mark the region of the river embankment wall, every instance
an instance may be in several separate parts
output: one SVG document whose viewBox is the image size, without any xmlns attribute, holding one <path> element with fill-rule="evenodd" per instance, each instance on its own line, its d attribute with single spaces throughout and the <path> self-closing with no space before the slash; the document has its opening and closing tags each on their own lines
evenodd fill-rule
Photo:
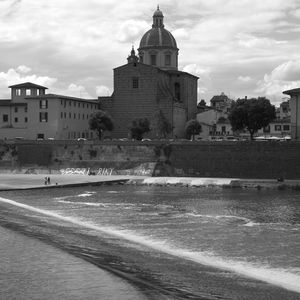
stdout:
<svg viewBox="0 0 300 300">
<path fill-rule="evenodd" d="M 91 174 L 108 175 L 130 175 L 192 177 L 246 178 L 269 179 L 283 178 L 288 179 L 300 179 L 300 143 L 291 141 L 285 142 L 270 141 L 266 142 L 201 142 L 179 141 L 170 142 L 160 141 L 139 142 L 133 141 L 105 141 L 101 142 L 83 141 L 79 142 L 75 141 L 2 141 L 0 145 L 0 172 L 29 173 Z"/>
</svg>

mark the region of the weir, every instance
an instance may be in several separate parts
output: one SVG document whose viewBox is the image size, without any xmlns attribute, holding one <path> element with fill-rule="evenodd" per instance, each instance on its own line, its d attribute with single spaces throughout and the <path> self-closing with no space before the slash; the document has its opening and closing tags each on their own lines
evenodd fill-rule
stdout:
<svg viewBox="0 0 300 300">
<path fill-rule="evenodd" d="M 246 262 L 242 262 L 219 257 L 212 253 L 197 251 L 192 251 L 185 249 L 176 247 L 176 245 L 167 244 L 162 241 L 142 236 L 128 230 L 122 230 L 111 227 L 103 227 L 93 223 L 76 218 L 59 214 L 58 213 L 42 209 L 18 202 L 8 199 L 0 197 L 0 202 L 54 218 L 93 230 L 138 244 L 147 247 L 156 251 L 163 252 L 167 254 L 185 259 L 200 264 L 232 272 L 258 280 L 282 287 L 288 290 L 300 293 L 300 276 L 292 273 L 268 267 L 257 266 Z"/>
</svg>

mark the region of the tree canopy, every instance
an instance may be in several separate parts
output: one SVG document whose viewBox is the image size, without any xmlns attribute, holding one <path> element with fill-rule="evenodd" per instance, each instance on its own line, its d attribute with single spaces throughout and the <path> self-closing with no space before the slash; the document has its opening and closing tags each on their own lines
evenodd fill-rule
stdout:
<svg viewBox="0 0 300 300">
<path fill-rule="evenodd" d="M 96 112 L 95 112 L 92 114 L 90 119 L 89 120 L 89 128 L 92 130 L 96 131 L 99 138 L 100 141 L 101 139 L 103 130 L 104 131 L 111 131 L 115 128 L 114 127 L 113 121 L 110 115 L 105 111 L 100 110 Z"/>
<path fill-rule="evenodd" d="M 130 129 L 132 138 L 138 140 L 142 140 L 144 134 L 150 131 L 150 121 L 146 118 L 140 118 L 133 120 Z"/>
<path fill-rule="evenodd" d="M 246 129 L 250 134 L 252 140 L 255 132 L 264 127 L 268 126 L 271 121 L 276 118 L 275 110 L 275 106 L 271 104 L 269 100 L 264 97 L 258 97 L 260 98 L 243 99 L 239 99 L 232 104 L 231 111 L 228 118 L 229 118 L 233 131 Z"/>
<path fill-rule="evenodd" d="M 195 119 L 191 119 L 186 123 L 185 130 L 187 138 L 190 139 L 192 136 L 192 140 L 194 140 L 195 136 L 195 135 L 199 134 L 202 130 L 202 128 L 199 122 Z"/>
<path fill-rule="evenodd" d="M 157 130 L 160 137 L 166 138 L 168 134 L 172 132 L 172 128 L 173 129 L 171 124 L 165 116 L 161 110 L 159 110 L 156 114 Z"/>
</svg>

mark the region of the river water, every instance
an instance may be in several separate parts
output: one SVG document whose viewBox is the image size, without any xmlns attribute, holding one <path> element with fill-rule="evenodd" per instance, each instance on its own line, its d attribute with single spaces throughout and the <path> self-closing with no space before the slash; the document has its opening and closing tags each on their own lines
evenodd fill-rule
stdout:
<svg viewBox="0 0 300 300">
<path fill-rule="evenodd" d="M 0 261 L 0 276 L 1 299 L 252 299 L 300 299 L 300 191 L 255 190 L 116 185 L 107 186 L 6 192 L 0 193 L 0 255 L 6 259 Z"/>
</svg>

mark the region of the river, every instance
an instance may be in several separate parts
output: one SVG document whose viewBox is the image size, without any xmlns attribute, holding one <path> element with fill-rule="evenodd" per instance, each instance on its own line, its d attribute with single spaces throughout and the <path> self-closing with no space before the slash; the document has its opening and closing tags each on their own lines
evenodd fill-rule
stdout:
<svg viewBox="0 0 300 300">
<path fill-rule="evenodd" d="M 299 191 L 251 190 L 236 189 L 147 186 L 112 185 L 108 186 L 1 192 L 0 197 L 0 255 L 7 258 L 0 261 L 1 275 L 1 299 L 212 299 L 300 299 L 300 216 Z M 27 245 L 23 250 L 26 256 L 20 260 L 21 245 Z"/>
</svg>

